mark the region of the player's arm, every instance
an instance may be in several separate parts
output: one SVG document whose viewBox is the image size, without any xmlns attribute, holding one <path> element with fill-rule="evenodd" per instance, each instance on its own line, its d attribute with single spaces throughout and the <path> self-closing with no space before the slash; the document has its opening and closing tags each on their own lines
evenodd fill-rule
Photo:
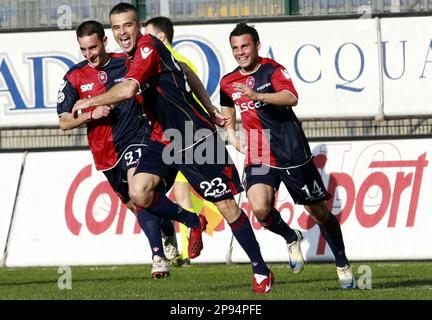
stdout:
<svg viewBox="0 0 432 320">
<path fill-rule="evenodd" d="M 71 112 L 73 106 L 76 101 L 79 100 L 79 95 L 73 83 L 73 80 L 69 80 L 69 75 L 66 75 L 63 79 L 63 81 L 59 88 L 57 102 L 57 112 L 59 116 L 59 127 L 64 131 L 70 130 L 80 126 L 85 123 L 91 121 L 92 115 L 92 111 L 85 112 L 81 113 L 78 117 L 74 118 Z"/>
<path fill-rule="evenodd" d="M 186 75 L 188 84 L 189 84 L 193 92 L 206 110 L 209 114 L 214 124 L 223 127 L 226 125 L 227 121 L 222 115 L 219 111 L 212 103 L 208 94 L 201 81 L 198 77 L 189 66 L 183 62 L 179 61 L 179 64 L 183 71 Z"/>
<path fill-rule="evenodd" d="M 75 117 L 73 113 L 64 113 L 60 115 L 59 122 L 59 127 L 64 131 L 70 130 L 78 127 L 86 123 L 103 118 L 109 116 L 112 107 L 106 105 L 104 106 L 100 106 L 93 108 L 87 112 L 83 112 L 79 114 Z"/>
<path fill-rule="evenodd" d="M 278 92 L 272 93 L 258 93 L 253 90 L 248 86 L 244 84 L 240 83 L 233 83 L 234 87 L 240 92 L 244 95 L 248 96 L 251 100 L 256 101 L 260 101 L 269 104 L 280 106 L 288 106 L 292 107 L 297 105 L 298 101 L 296 96 L 291 92 L 287 89 Z"/>
<path fill-rule="evenodd" d="M 235 147 L 239 152 L 244 153 L 246 152 L 245 148 L 244 148 L 241 140 L 236 134 L 235 126 L 236 120 L 236 111 L 233 100 L 229 94 L 222 89 L 226 86 L 223 79 L 220 84 L 220 99 L 221 111 L 223 116 L 228 119 L 228 123 L 225 126 L 229 143 Z"/>
<path fill-rule="evenodd" d="M 232 145 L 240 152 L 244 154 L 246 151 L 240 139 L 241 138 L 236 135 L 235 122 L 236 124 L 236 111 L 234 107 L 223 107 L 221 108 L 221 112 L 223 116 L 229 119 L 229 124 L 225 126 L 225 127 L 227 134 L 228 142 Z"/>
<path fill-rule="evenodd" d="M 78 127 L 88 122 L 92 121 L 92 111 L 88 112 L 85 112 L 80 114 L 75 118 L 72 113 L 64 113 L 60 115 L 59 122 L 59 127 L 64 131 L 70 130 Z"/>
<path fill-rule="evenodd" d="M 125 100 L 129 99 L 135 96 L 139 89 L 139 84 L 133 79 L 125 79 L 124 81 L 114 86 L 106 92 L 97 96 L 86 99 L 82 99 L 76 102 L 73 108 L 72 112 L 76 116 L 78 110 L 86 109 L 92 106 L 112 105 L 114 107 L 118 103 Z"/>
</svg>

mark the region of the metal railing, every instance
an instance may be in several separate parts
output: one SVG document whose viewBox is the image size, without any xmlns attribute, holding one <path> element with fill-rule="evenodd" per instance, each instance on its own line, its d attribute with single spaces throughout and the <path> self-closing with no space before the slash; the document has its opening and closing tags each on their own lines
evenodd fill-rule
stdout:
<svg viewBox="0 0 432 320">
<path fill-rule="evenodd" d="M 175 21 L 194 21 L 213 20 L 231 18 L 252 18 L 294 16 L 332 15 L 351 14 L 414 12 L 432 12 L 432 0 L 233 0 L 124 0 L 122 1 L 136 5 L 140 13 L 141 20 L 145 20 L 153 16 L 163 15 L 168 16 Z M 40 29 L 48 28 L 71 29 L 83 21 L 90 19 L 94 19 L 109 25 L 108 15 L 111 8 L 122 0 L 6 0 L 0 0 L 0 31 L 16 30 L 33 28 Z"/>
<path fill-rule="evenodd" d="M 379 121 L 371 120 L 302 120 L 302 126 L 306 135 L 311 141 L 371 139 L 407 138 L 432 137 L 432 119 L 426 118 L 417 118 L 415 119 L 396 119 Z M 86 130 L 85 126 L 65 132 L 55 126 L 51 128 L 30 128 L 26 129 L 12 128 L 0 128 L 0 151 L 7 151 L 50 150 L 74 148 L 88 148 Z M 237 123 L 237 129 L 241 130 L 241 123 Z"/>
</svg>

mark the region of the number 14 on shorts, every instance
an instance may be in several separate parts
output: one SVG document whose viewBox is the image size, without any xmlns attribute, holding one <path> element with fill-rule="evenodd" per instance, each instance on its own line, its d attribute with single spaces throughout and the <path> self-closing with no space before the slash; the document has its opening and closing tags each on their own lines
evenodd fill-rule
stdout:
<svg viewBox="0 0 432 320">
<path fill-rule="evenodd" d="M 310 199 L 311 199 L 323 197 L 324 193 L 322 190 L 322 189 L 316 180 L 314 180 L 313 187 L 312 191 L 310 191 L 309 187 L 305 184 L 301 189 L 306 193 L 308 201 Z"/>
</svg>

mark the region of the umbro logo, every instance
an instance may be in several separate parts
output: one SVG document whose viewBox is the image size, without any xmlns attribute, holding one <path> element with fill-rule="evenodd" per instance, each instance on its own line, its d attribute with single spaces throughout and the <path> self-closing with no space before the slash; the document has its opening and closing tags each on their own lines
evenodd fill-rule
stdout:
<svg viewBox="0 0 432 320">
<path fill-rule="evenodd" d="M 146 59 L 152 52 L 154 50 L 147 47 L 143 48 L 140 48 L 141 54 L 143 59 Z"/>
</svg>

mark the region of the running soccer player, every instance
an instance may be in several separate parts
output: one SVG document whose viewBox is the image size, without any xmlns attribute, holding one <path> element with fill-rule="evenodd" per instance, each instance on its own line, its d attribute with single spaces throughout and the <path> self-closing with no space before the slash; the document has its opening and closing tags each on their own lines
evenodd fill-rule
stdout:
<svg viewBox="0 0 432 320">
<path fill-rule="evenodd" d="M 74 65 L 65 75 L 58 94 L 57 110 L 59 117 L 59 125 L 62 130 L 70 130 L 83 124 L 87 125 L 88 143 L 93 156 L 96 169 L 103 172 L 112 188 L 129 209 L 136 214 L 141 227 L 148 238 L 153 257 L 153 263 L 151 272 L 154 279 L 169 276 L 170 267 L 165 256 L 161 239 L 161 217 L 150 214 L 144 209 L 138 215 L 136 205 L 129 199 L 128 188 L 140 156 L 150 134 L 150 128 L 142 113 L 142 108 L 133 97 L 120 103 L 114 111 L 109 105 L 88 108 L 76 118 L 72 113 L 73 104 L 81 98 L 93 96 L 106 91 L 116 83 L 122 80 L 126 73 L 129 60 L 126 54 L 107 53 L 105 47 L 107 40 L 102 24 L 96 21 L 86 21 L 79 25 L 76 31 L 77 39 L 82 53 L 86 60 Z"/>
<path fill-rule="evenodd" d="M 184 65 L 180 66 L 163 43 L 154 36 L 141 34 L 137 10 L 130 4 L 120 3 L 110 11 L 110 20 L 114 37 L 124 51 L 130 55 L 132 60 L 130 68 L 123 81 L 101 95 L 78 101 L 75 105 L 73 111 L 87 108 L 93 105 L 111 105 L 132 97 L 140 91 L 147 107 L 146 112 L 152 124 L 151 141 L 141 157 L 130 188 L 130 195 L 133 201 L 153 214 L 183 223 L 190 228 L 189 247 L 188 255 L 191 259 L 197 256 L 202 249 L 201 233 L 205 229 L 206 221 L 204 216 L 199 216 L 182 208 L 168 199 L 161 190 L 161 183 L 172 174 L 172 170 L 181 170 L 189 182 L 201 196 L 215 204 L 230 226 L 234 235 L 251 260 L 253 272 L 253 291 L 257 293 L 266 293 L 271 290 L 273 275 L 263 259 L 249 220 L 245 214 L 237 205 L 233 196 L 242 191 L 238 173 L 230 158 L 223 142 L 217 134 L 214 123 L 223 127 L 227 122 L 212 104 L 202 84 L 194 73 Z M 194 99 L 186 81 L 186 75 L 196 95 L 208 112 L 204 112 Z"/>
<path fill-rule="evenodd" d="M 291 270 L 296 273 L 302 271 L 304 262 L 300 246 L 302 238 L 300 231 L 291 229 L 281 218 L 279 211 L 274 206 L 275 193 L 283 181 L 295 204 L 302 204 L 318 225 L 322 234 L 330 247 L 335 257 L 338 277 L 342 288 L 355 288 L 355 281 L 351 266 L 345 254 L 345 247 L 339 222 L 334 215 L 329 212 L 325 201 L 332 197 L 324 186 L 320 175 L 314 163 L 307 139 L 293 110 L 298 101 L 298 96 L 288 71 L 275 60 L 259 57 L 260 42 L 258 33 L 255 28 L 240 22 L 231 33 L 229 39 L 233 55 L 239 66 L 233 71 L 224 76 L 220 82 L 220 101 L 223 115 L 231 118 L 231 123 L 227 126 L 229 139 L 239 151 L 243 151 L 241 141 L 235 137 L 234 128 L 236 108 L 239 110 L 247 139 L 247 152 L 245 165 L 247 197 L 255 216 L 263 227 L 283 237 L 287 243 Z"/>
</svg>

